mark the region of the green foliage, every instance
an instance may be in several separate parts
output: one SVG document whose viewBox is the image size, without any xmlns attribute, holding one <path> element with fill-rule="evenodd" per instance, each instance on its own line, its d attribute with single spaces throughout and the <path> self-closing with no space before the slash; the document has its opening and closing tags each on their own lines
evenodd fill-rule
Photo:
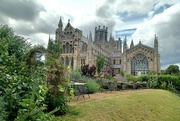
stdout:
<svg viewBox="0 0 180 121">
<path fill-rule="evenodd" d="M 59 57 L 62 51 L 61 46 L 58 42 L 55 42 L 51 40 L 49 40 L 48 47 L 46 55 L 46 63 L 45 61 L 46 69 L 47 83 L 49 88 L 45 98 L 45 101 L 47 105 L 47 111 L 50 112 L 48 111 L 54 112 L 55 115 L 62 115 L 66 113 L 67 113 L 68 108 L 67 107 L 67 98 L 70 94 L 71 97 L 73 93 L 73 89 L 69 87 L 68 80 L 69 82 L 70 77 L 68 68 L 63 64 L 60 62 Z"/>
<path fill-rule="evenodd" d="M 152 88 L 158 88 L 158 81 L 156 80 L 150 80 L 149 83 L 149 87 Z"/>
<path fill-rule="evenodd" d="M 177 74 L 175 75 L 179 74 L 180 70 L 179 72 L 179 66 L 177 65 L 169 65 L 169 66 L 166 70 L 166 74 Z"/>
<path fill-rule="evenodd" d="M 113 76 L 112 78 L 112 75 L 108 75 L 110 74 L 106 75 L 105 74 L 105 78 L 109 80 L 112 80 Z"/>
<path fill-rule="evenodd" d="M 73 80 L 78 81 L 81 77 L 81 69 L 79 68 L 75 68 L 71 73 L 71 80 Z"/>
<path fill-rule="evenodd" d="M 40 64 L 43 65 L 44 63 L 40 61 L 41 57 L 46 53 L 46 49 L 42 46 L 38 45 L 39 46 L 34 46 L 30 48 L 28 52 L 24 55 L 23 60 L 28 64 L 26 65 L 30 65 L 29 66 L 33 71 L 33 68 Z"/>
<path fill-rule="evenodd" d="M 47 110 L 48 112 L 58 109 L 54 114 L 57 115 L 62 115 L 67 113 L 68 109 L 67 100 L 65 96 L 65 95 L 59 93 L 58 95 L 53 95 L 52 92 L 49 92 L 54 90 L 51 89 L 46 95 L 46 103 L 48 106 Z"/>
<path fill-rule="evenodd" d="M 61 54 L 63 49 L 62 48 L 61 44 L 59 42 L 55 41 L 54 41 L 51 39 L 50 38 L 48 44 L 47 49 L 50 54 L 53 54 L 54 59 L 55 58 L 59 58 L 60 54 Z"/>
<path fill-rule="evenodd" d="M 25 54 L 29 49 L 30 47 L 30 43 L 27 42 L 27 39 L 25 39 L 22 37 L 14 34 L 13 30 L 12 29 L 7 26 L 9 25 L 3 25 L 5 26 L 0 26 L 0 38 L 1 40 L 5 39 L 5 41 L 9 42 L 6 44 L 8 44 L 5 48 L 7 49 L 8 53 L 10 56 L 13 55 L 17 58 L 16 59 L 20 60 L 20 62 L 23 58 L 23 54 L 24 56 Z"/>
<path fill-rule="evenodd" d="M 125 74 L 124 74 L 123 70 L 120 70 L 120 75 L 122 75 L 124 77 Z"/>
<path fill-rule="evenodd" d="M 5 108 L 5 102 L 2 96 L 0 98 L 0 119 L 1 121 L 5 121 L 6 120 L 8 116 L 8 112 L 4 110 Z"/>
<path fill-rule="evenodd" d="M 137 82 L 137 77 L 130 74 L 127 74 L 126 77 L 127 80 L 130 81 Z"/>
<path fill-rule="evenodd" d="M 97 71 L 97 72 L 100 77 L 100 73 L 101 73 L 104 66 L 105 60 L 105 58 L 103 54 L 99 54 L 97 57 L 96 63 Z"/>
<path fill-rule="evenodd" d="M 155 75 L 157 73 L 154 71 L 148 71 L 148 73 L 146 74 L 151 75 Z"/>
<path fill-rule="evenodd" d="M 46 77 L 45 72 L 44 66 L 39 64 L 31 70 L 24 60 L 24 58 L 29 49 L 29 43 L 26 42 L 23 38 L 18 36 L 13 33 L 12 29 L 7 26 L 1 26 L 0 31 L 0 36 L 1 40 L 0 41 L 0 88 L 1 100 L 0 105 L 4 108 L 0 108 L 1 116 L 3 117 L 0 117 L 2 120 L 11 120 L 22 121 L 27 120 L 31 121 L 51 119 L 49 115 L 44 113 L 43 111 L 46 107 L 44 104 L 44 99 L 47 89 L 44 81 Z"/>
<path fill-rule="evenodd" d="M 145 75 L 141 75 L 143 76 L 138 76 L 137 79 L 137 81 L 144 82 L 148 82 L 148 81 L 150 77 L 151 76 Z"/>
<path fill-rule="evenodd" d="M 8 112 L 8 116 L 7 118 L 8 120 L 12 120 L 16 118 L 19 120 L 24 120 L 29 119 L 34 120 L 38 118 L 36 117 L 42 117 L 46 115 L 42 111 L 46 108 L 44 104 L 44 99 L 47 89 L 44 83 L 45 75 L 42 74 L 43 70 L 37 68 L 35 72 L 31 74 L 27 74 L 30 76 L 21 75 L 12 75 L 8 74 L 8 71 L 2 71 L 0 75 L 1 81 L 0 79 L 2 94 L 4 99 L 5 107 L 4 109 Z M 32 112 L 36 111 L 37 113 L 35 114 Z M 22 68 L 24 67 L 22 66 L 21 66 Z"/>
<path fill-rule="evenodd" d="M 100 86 L 94 79 L 88 78 L 87 78 L 87 82 L 88 92 L 91 93 L 95 93 L 99 91 L 100 87 Z"/>
</svg>

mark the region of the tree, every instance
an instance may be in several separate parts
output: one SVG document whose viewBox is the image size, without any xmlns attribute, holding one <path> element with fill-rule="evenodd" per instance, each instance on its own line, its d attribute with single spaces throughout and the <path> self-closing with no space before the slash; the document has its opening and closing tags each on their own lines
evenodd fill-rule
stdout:
<svg viewBox="0 0 180 121">
<path fill-rule="evenodd" d="M 8 46 L 7 44 L 7 49 L 8 53 L 10 56 L 13 55 L 20 61 L 24 58 L 23 57 L 30 48 L 31 44 L 27 42 L 27 38 L 26 40 L 25 38 L 18 35 L 14 34 L 14 32 L 12 28 L 8 27 L 8 25 L 3 25 L 5 26 L 0 26 L 0 39 L 6 39 Z"/>
<path fill-rule="evenodd" d="M 166 70 L 166 74 L 179 74 L 179 66 L 177 65 L 169 65 L 169 66 Z"/>
<path fill-rule="evenodd" d="M 99 76 L 103 73 L 101 73 L 104 66 L 105 59 L 104 55 L 100 54 L 97 56 L 96 64 L 98 76 L 99 74 Z"/>
</svg>

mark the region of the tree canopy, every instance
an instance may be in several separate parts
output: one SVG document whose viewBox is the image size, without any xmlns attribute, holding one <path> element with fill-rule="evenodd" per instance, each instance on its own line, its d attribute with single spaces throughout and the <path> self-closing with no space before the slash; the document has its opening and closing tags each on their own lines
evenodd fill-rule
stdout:
<svg viewBox="0 0 180 121">
<path fill-rule="evenodd" d="M 105 58 L 103 54 L 99 54 L 97 57 L 96 63 L 97 71 L 98 75 L 100 76 L 103 68 L 104 66 Z"/>
<path fill-rule="evenodd" d="M 166 70 L 166 74 L 179 74 L 180 70 L 179 71 L 179 66 L 177 65 L 169 65 L 167 69 Z"/>
</svg>

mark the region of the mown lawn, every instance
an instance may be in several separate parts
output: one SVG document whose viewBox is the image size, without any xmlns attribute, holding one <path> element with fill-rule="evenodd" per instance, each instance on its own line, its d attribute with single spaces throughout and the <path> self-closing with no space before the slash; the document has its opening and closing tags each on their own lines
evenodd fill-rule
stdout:
<svg viewBox="0 0 180 121">
<path fill-rule="evenodd" d="M 168 91 L 163 90 L 159 90 L 147 89 L 147 90 L 124 92 L 115 94 L 109 97 L 100 98 L 87 101 L 75 104 L 70 106 L 70 112 L 66 115 L 61 117 L 57 117 L 53 120 L 58 121 L 180 121 L 180 97 Z"/>
</svg>

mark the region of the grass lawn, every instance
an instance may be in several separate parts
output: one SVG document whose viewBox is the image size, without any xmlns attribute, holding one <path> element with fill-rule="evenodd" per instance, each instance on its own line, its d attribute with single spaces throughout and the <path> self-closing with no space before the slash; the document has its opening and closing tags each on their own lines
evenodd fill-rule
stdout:
<svg viewBox="0 0 180 121">
<path fill-rule="evenodd" d="M 146 89 L 144 90 L 131 91 L 115 92 L 108 92 L 110 93 L 114 93 L 110 95 L 112 96 L 106 96 L 102 98 L 93 99 L 82 102 L 79 102 L 75 104 L 70 106 L 70 110 L 69 113 L 64 116 L 60 117 L 57 117 L 53 120 L 58 121 L 180 121 L 180 97 L 177 96 L 169 91 L 163 90 Z"/>
</svg>

